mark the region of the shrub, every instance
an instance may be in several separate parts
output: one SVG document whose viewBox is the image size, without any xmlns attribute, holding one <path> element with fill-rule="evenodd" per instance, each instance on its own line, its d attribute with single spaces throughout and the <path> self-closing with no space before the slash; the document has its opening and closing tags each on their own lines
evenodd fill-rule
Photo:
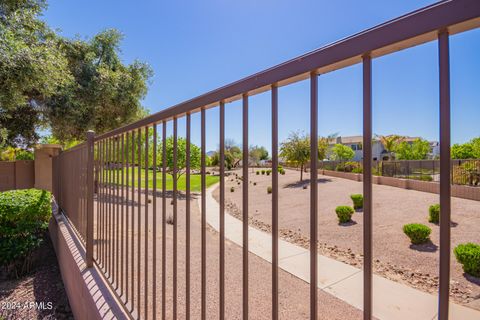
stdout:
<svg viewBox="0 0 480 320">
<path fill-rule="evenodd" d="M 269 176 L 271 172 L 269 169 L 267 172 L 266 170 L 266 175 Z"/>
<path fill-rule="evenodd" d="M 35 189 L 28 189 L 24 190 L 13 190 L 0 193 L 0 266 L 5 269 L 8 273 L 12 273 L 17 277 L 25 273 L 30 271 L 31 263 L 31 255 L 44 241 L 49 219 L 51 216 L 51 196 L 49 192 Z"/>
<path fill-rule="evenodd" d="M 429 208 L 429 217 L 428 221 L 432 223 L 439 223 L 440 209 L 440 205 L 438 204 L 434 204 L 436 205 L 431 205 Z"/>
<path fill-rule="evenodd" d="M 431 229 L 427 226 L 422 224 L 416 223 L 410 223 L 412 224 L 407 224 L 403 226 L 403 230 L 406 235 L 410 238 L 412 244 L 421 244 L 426 242 L 429 240 L 429 236 L 431 232 Z"/>
<path fill-rule="evenodd" d="M 253 185 L 256 186 L 257 184 L 257 182 L 253 182 Z"/>
<path fill-rule="evenodd" d="M 280 172 L 281 175 L 285 175 L 285 173 L 286 173 L 284 169 L 283 168 Z"/>
<path fill-rule="evenodd" d="M 355 209 L 362 209 L 363 207 L 363 195 L 361 194 L 353 194 L 350 196 L 353 202 L 354 208 Z"/>
<path fill-rule="evenodd" d="M 235 188 L 234 190 L 234 187 L 231 187 L 230 190 L 230 192 L 234 192 Z"/>
<path fill-rule="evenodd" d="M 267 193 L 270 194 L 272 193 L 272 188 L 273 187 L 269 186 L 267 188 Z"/>
<path fill-rule="evenodd" d="M 264 175 L 265 175 L 265 170 L 261 170 L 261 174 Z"/>
<path fill-rule="evenodd" d="M 363 173 L 363 168 L 359 167 L 355 168 L 353 168 L 352 171 L 352 173 Z"/>
<path fill-rule="evenodd" d="M 256 175 L 259 175 L 260 173 L 260 171 L 256 171 Z"/>
<path fill-rule="evenodd" d="M 472 243 L 468 243 L 464 244 L 460 244 L 454 249 L 454 253 L 458 262 L 462 264 L 464 272 L 475 277 L 480 277 L 480 245 Z"/>
<path fill-rule="evenodd" d="M 339 221 L 341 223 L 346 223 L 351 221 L 351 218 L 354 212 L 354 210 L 352 207 L 348 206 L 338 206 L 335 210 L 336 213 Z"/>
</svg>

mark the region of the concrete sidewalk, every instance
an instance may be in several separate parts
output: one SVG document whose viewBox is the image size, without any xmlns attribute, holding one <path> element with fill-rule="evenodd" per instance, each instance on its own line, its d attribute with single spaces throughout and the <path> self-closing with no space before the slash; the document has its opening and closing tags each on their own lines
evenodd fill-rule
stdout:
<svg viewBox="0 0 480 320">
<path fill-rule="evenodd" d="M 437 296 L 432 295 L 402 284 L 374 275 L 373 280 L 373 316 L 379 319 L 398 320 L 408 319 L 415 320 L 435 319 L 437 315 Z M 363 277 L 362 270 L 349 265 L 318 254 L 318 287 L 328 293 L 359 309 L 363 309 Z M 279 239 L 279 267 L 297 277 L 309 283 L 309 251 L 286 241 Z M 249 251 L 271 263 L 271 235 L 249 226 Z M 219 185 L 215 185 L 207 189 L 206 200 L 206 220 L 215 230 L 219 231 L 219 203 L 213 198 L 212 193 Z M 242 222 L 229 214 L 226 208 L 225 233 L 226 238 L 242 247 Z M 450 303 L 450 319 L 455 319 L 467 320 L 480 319 L 480 312 L 454 303 Z"/>
</svg>

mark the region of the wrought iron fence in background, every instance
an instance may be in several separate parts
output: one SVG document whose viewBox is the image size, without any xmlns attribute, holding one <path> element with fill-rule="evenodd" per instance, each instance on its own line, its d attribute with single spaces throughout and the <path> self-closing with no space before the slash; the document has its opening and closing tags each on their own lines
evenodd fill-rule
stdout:
<svg viewBox="0 0 480 320">
<path fill-rule="evenodd" d="M 438 182 L 440 179 L 440 160 L 396 160 L 392 161 L 389 160 L 385 161 L 372 161 L 372 171 L 373 175 L 417 180 Z M 480 187 L 480 159 L 456 159 L 451 161 L 451 183 L 458 185 L 466 185 Z M 344 172 L 359 173 L 363 173 L 363 165 L 362 161 L 321 161 L 319 165 L 320 169 Z"/>
</svg>

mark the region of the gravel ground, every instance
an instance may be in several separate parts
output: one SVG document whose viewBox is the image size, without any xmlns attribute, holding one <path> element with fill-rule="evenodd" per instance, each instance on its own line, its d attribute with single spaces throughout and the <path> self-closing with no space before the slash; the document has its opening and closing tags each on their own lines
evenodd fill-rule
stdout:
<svg viewBox="0 0 480 320">
<path fill-rule="evenodd" d="M 129 258 L 123 261 L 134 265 L 134 277 L 128 276 L 130 298 L 133 280 L 135 293 L 134 306 L 138 305 L 137 285 L 140 285 L 140 313 L 144 317 L 145 277 L 148 271 L 148 318 L 152 320 L 153 298 L 153 288 L 156 288 L 156 318 L 160 318 L 162 305 L 161 256 L 161 198 L 157 199 L 157 232 L 156 287 L 153 278 L 153 209 L 153 201 L 149 205 L 148 224 L 149 228 L 148 251 L 148 267 L 145 271 L 145 207 L 141 205 L 141 233 L 137 229 L 137 210 L 134 214 L 135 225 L 134 248 L 134 259 L 131 259 L 131 249 L 129 249 Z M 249 258 L 249 315 L 251 319 L 271 319 L 271 264 L 250 253 Z M 281 270 L 279 276 L 279 306 L 281 319 L 309 319 L 309 284 Z M 225 285 L 226 291 L 225 297 L 226 319 L 242 319 L 242 248 L 227 240 L 225 245 L 226 255 Z M 191 305 L 190 310 L 192 319 L 199 319 L 201 307 L 201 224 L 200 215 L 196 199 L 191 200 L 191 268 L 190 272 L 191 282 L 190 289 Z M 207 226 L 206 239 L 206 289 L 207 320 L 219 317 L 219 234 Z M 178 203 L 178 269 L 177 281 L 178 285 L 177 314 L 179 318 L 185 317 L 185 274 L 186 247 L 185 234 L 185 209 L 186 201 L 182 198 Z M 319 319 L 362 319 L 361 311 L 324 292 L 319 290 L 318 301 Z M 166 316 L 170 320 L 173 315 L 173 225 L 167 224 L 166 241 L 167 248 Z M 140 279 L 137 279 L 137 256 L 138 234 L 140 234 L 141 253 L 140 258 Z M 167 216 L 172 216 L 173 208 L 168 198 L 167 205 Z M 110 254 L 115 255 L 115 250 L 109 250 Z M 99 243 L 109 244 L 105 240 Z M 125 292 L 125 281 L 122 287 Z M 131 237 L 126 238 L 130 243 Z"/>
<path fill-rule="evenodd" d="M 431 293 L 438 292 L 439 226 L 428 222 L 428 206 L 439 202 L 439 195 L 379 185 L 373 185 L 373 226 L 374 262 L 375 272 L 396 281 L 402 282 Z M 323 254 L 358 267 L 362 267 L 363 225 L 362 212 L 355 213 L 352 218 L 354 222 L 348 225 L 339 225 L 334 208 L 339 205 L 352 205 L 350 194 L 362 192 L 362 183 L 344 179 L 326 176 L 319 176 L 319 202 L 318 226 L 319 248 Z M 285 175 L 279 175 L 279 222 L 282 238 L 308 248 L 309 228 L 309 173 L 304 174 L 306 181 L 299 183 L 299 171 L 287 170 Z M 466 199 L 452 198 L 452 249 L 459 243 L 470 242 L 480 243 L 480 202 Z M 250 174 L 249 200 L 250 224 L 268 232 L 271 228 L 271 195 L 267 193 L 267 187 L 271 185 L 271 176 Z M 457 263 L 452 253 L 451 268 L 451 295 L 454 300 L 480 310 L 480 280 L 464 274 L 461 265 Z M 419 246 L 411 246 L 407 237 L 403 234 L 402 225 L 414 222 L 424 223 L 432 228 L 431 243 Z M 240 217 L 242 201 L 241 182 L 234 174 L 226 178 L 226 204 L 233 215 Z M 213 194 L 218 199 L 218 188 Z M 242 172 L 236 172 L 240 177 Z M 307 184 L 307 189 L 302 188 Z"/>
<path fill-rule="evenodd" d="M 19 279 L 13 280 L 0 279 L 0 319 L 73 319 L 64 288 L 53 247 L 49 238 L 47 242 L 41 247 L 37 253 L 41 257 L 40 262 L 34 270 L 29 274 Z M 33 305 L 36 301 L 37 305 Z"/>
</svg>

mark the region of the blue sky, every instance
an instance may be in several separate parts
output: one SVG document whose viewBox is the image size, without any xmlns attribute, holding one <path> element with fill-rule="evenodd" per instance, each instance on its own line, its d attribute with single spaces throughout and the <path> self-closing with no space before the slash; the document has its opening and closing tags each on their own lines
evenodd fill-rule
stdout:
<svg viewBox="0 0 480 320">
<path fill-rule="evenodd" d="M 434 2 L 413 0 L 389 1 L 248 0 L 156 1 L 93 0 L 71 1 L 50 0 L 44 18 L 51 27 L 60 29 L 64 36 L 90 37 L 105 28 L 117 28 L 125 35 L 122 45 L 122 58 L 127 64 L 136 59 L 148 62 L 155 72 L 144 105 L 153 113 L 310 51 L 347 36 Z M 398 134 L 424 137 L 430 140 L 438 140 L 438 75 L 437 44 L 433 42 L 373 60 L 374 132 L 380 134 Z M 452 123 L 452 142 L 463 142 L 480 135 L 480 29 L 451 37 Z M 319 135 L 335 133 L 342 135 L 356 135 L 362 132 L 362 105 L 361 66 L 357 65 L 320 76 L 319 81 Z M 309 84 L 305 81 L 279 89 L 279 137 L 282 141 L 293 130 L 309 131 Z M 250 144 L 265 145 L 270 150 L 270 93 L 250 97 Z M 241 144 L 241 106 L 239 101 L 226 105 L 226 136 Z M 214 150 L 218 143 L 218 111 L 214 109 L 207 112 L 208 133 L 207 138 L 207 150 Z M 192 126 L 194 142 L 199 143 L 199 116 L 194 114 Z M 179 120 L 179 132 L 184 132 L 184 120 Z"/>
</svg>

